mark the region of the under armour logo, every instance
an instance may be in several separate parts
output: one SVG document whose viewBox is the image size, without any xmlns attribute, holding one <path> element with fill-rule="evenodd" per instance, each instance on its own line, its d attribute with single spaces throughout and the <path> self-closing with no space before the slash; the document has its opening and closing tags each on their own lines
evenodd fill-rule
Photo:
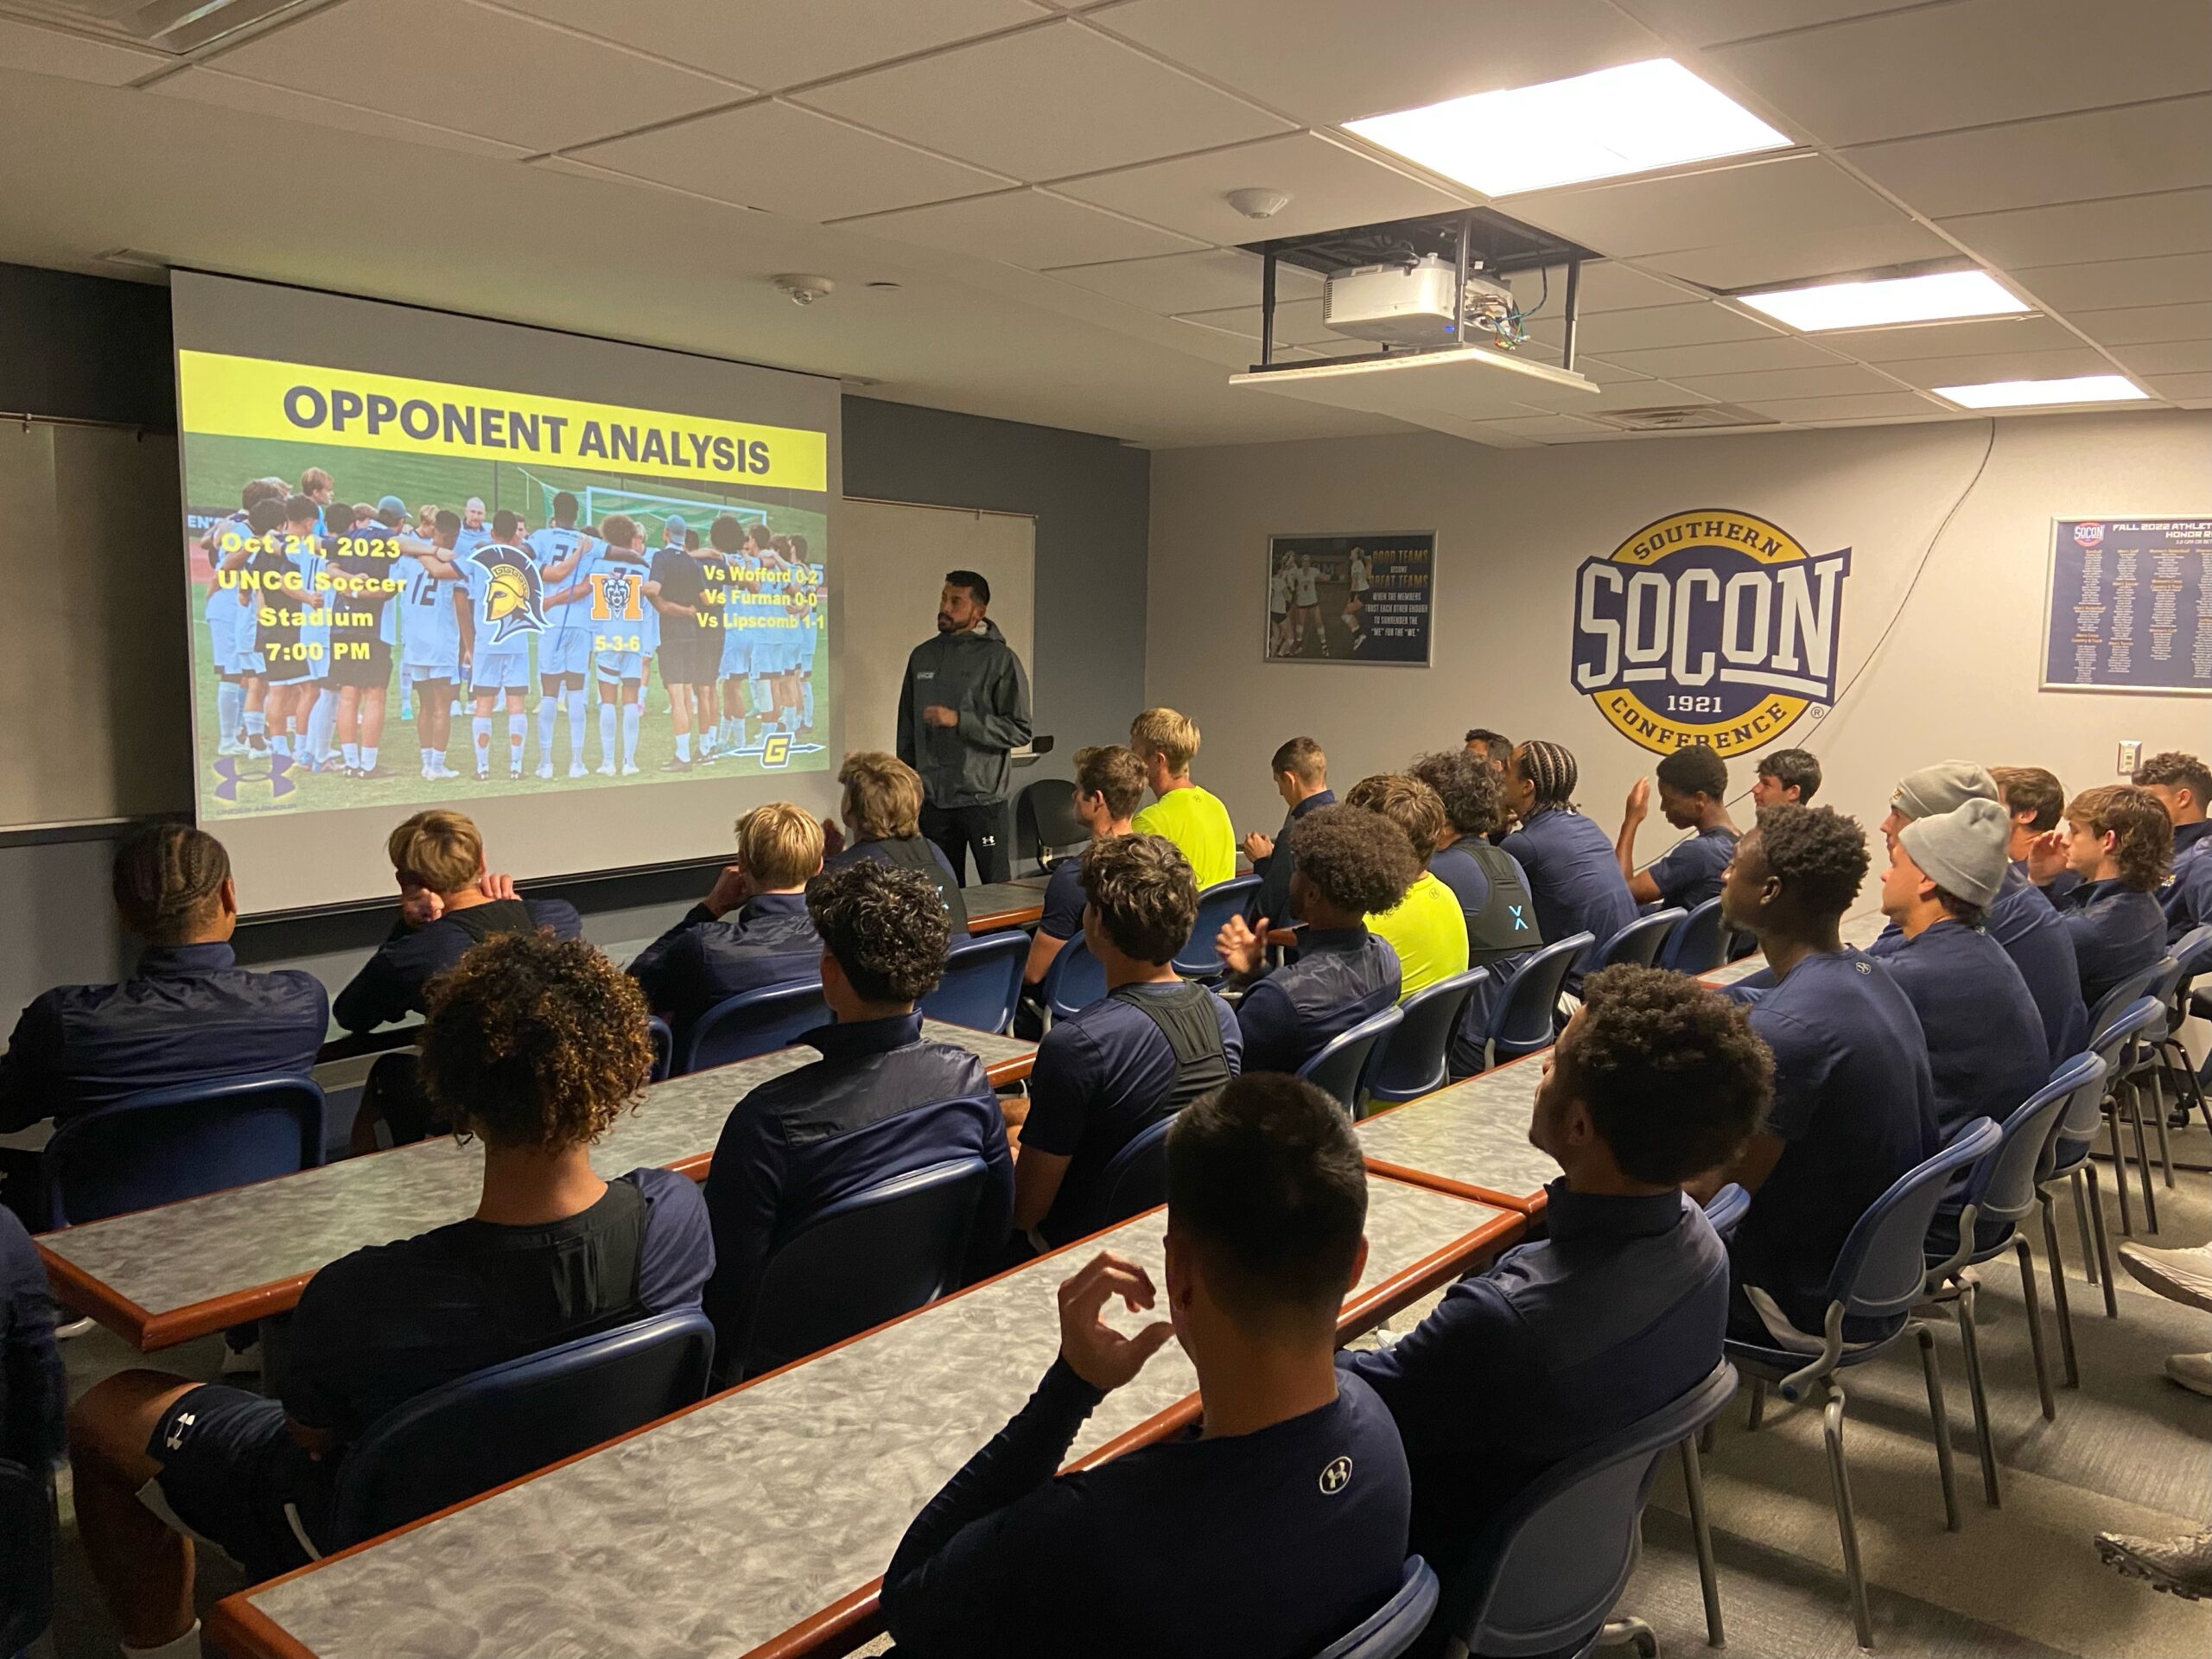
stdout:
<svg viewBox="0 0 2212 1659">
<path fill-rule="evenodd" d="M 996 843 L 995 836 L 992 835 L 984 835 L 980 838 L 982 845 L 987 847 L 995 847 Z"/>
<path fill-rule="evenodd" d="M 1352 1471 L 1352 1460 L 1347 1456 L 1340 1456 L 1325 1466 L 1319 1477 L 1319 1488 L 1324 1495 L 1332 1496 L 1340 1492 L 1349 1484 Z"/>
<path fill-rule="evenodd" d="M 164 1444 L 168 1450 L 174 1452 L 181 1449 L 187 1431 L 196 1423 L 196 1414 L 188 1412 L 181 1414 L 174 1419 L 169 1433 L 165 1436 Z"/>
<path fill-rule="evenodd" d="M 1522 907 L 1517 905 L 1509 905 L 1508 908 L 1512 923 L 1512 931 L 1527 931 L 1529 925 L 1522 914 Z"/>
<path fill-rule="evenodd" d="M 213 793 L 218 799 L 232 804 L 238 801 L 240 784 L 261 781 L 250 776 L 241 778 L 238 756 L 219 756 L 212 767 L 219 781 Z M 296 791 L 299 785 L 289 777 L 296 764 L 286 756 L 270 750 L 266 779 L 272 799 L 283 799 Z"/>
</svg>

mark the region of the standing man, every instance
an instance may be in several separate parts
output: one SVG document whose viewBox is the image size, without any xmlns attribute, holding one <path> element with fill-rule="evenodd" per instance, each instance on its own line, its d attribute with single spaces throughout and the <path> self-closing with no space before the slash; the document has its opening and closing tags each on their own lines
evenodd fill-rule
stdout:
<svg viewBox="0 0 2212 1659">
<path fill-rule="evenodd" d="M 946 575 L 937 619 L 938 637 L 916 646 L 910 658 L 900 696 L 898 754 L 921 776 L 925 791 L 921 831 L 944 850 L 957 878 L 965 884 L 966 857 L 972 849 L 978 883 L 1004 881 L 1010 873 L 1003 837 L 1011 775 L 1010 750 L 1028 743 L 1033 733 L 1027 672 L 1001 631 L 987 617 L 990 586 L 980 573 L 958 569 Z"/>
</svg>

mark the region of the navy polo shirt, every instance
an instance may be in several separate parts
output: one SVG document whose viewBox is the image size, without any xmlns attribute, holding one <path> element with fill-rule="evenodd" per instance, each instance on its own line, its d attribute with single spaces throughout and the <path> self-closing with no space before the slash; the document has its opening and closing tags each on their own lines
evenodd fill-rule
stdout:
<svg viewBox="0 0 2212 1659">
<path fill-rule="evenodd" d="M 963 890 L 943 849 L 919 834 L 911 837 L 858 842 L 824 860 L 824 870 L 844 868 L 866 859 L 893 868 L 916 870 L 928 877 L 938 890 L 940 900 L 948 912 L 951 938 L 956 943 L 970 936 Z"/>
<path fill-rule="evenodd" d="M 1827 1282 L 1845 1239 L 1863 1212 L 1899 1177 L 1936 1150 L 1932 1080 L 1925 1041 L 1910 1000 L 1880 963 L 1849 948 L 1807 957 L 1751 1005 L 1750 1024 L 1774 1053 L 1776 1096 L 1764 1128 L 1786 1144 L 1729 1243 L 1734 1281 L 1765 1290 L 1796 1328 L 1815 1336 L 1824 1328 Z M 1887 1334 L 1899 1321 L 1846 1320 L 1846 1337 L 1866 1341 Z M 1767 1339 L 1747 1303 L 1736 1309 L 1737 1334 Z"/>
<path fill-rule="evenodd" d="M 327 998 L 320 981 L 302 971 L 255 972 L 238 968 L 231 944 L 207 944 L 146 947 L 131 976 L 116 984 L 65 986 L 44 993 L 24 1008 L 0 1062 L 0 1132 L 17 1131 L 50 1116 L 60 1123 L 86 1111 L 154 1088 L 272 1075 L 308 1075 L 327 1032 Z"/>
<path fill-rule="evenodd" d="M 339 1024 L 350 1032 L 364 1032 L 423 1011 L 424 989 L 432 978 L 459 963 L 470 948 L 491 936 L 547 928 L 561 939 L 581 936 L 581 918 L 574 906 L 563 900 L 501 899 L 447 912 L 423 927 L 411 927 L 403 919 L 337 998 L 333 1010 Z"/>
<path fill-rule="evenodd" d="M 1052 1205 L 1036 1231 L 1054 1244 L 1065 1242 L 1091 1210 L 1095 1186 L 1114 1154 L 1135 1134 L 1161 1116 L 1177 1077 L 1178 1065 L 1170 1042 L 1144 1011 L 1108 997 L 1052 1026 L 1039 1045 L 1028 1082 L 1032 1103 L 1021 1130 L 1022 1147 L 1071 1159 Z M 1221 1028 L 1224 1052 L 1232 1076 L 1241 1070 L 1243 1039 L 1236 1016 L 1218 997 L 1209 997 Z M 1139 995 L 1174 995 L 1181 989 L 1181 981 L 1130 987 Z"/>
<path fill-rule="evenodd" d="M 1967 1123 L 1985 1115 L 2000 1124 L 2049 1080 L 2051 1071 L 2041 1016 L 2018 969 L 1996 940 L 1955 918 L 1937 921 L 1881 960 L 1919 1017 L 1929 1060 L 1937 1141 L 1945 1144 Z"/>
<path fill-rule="evenodd" d="M 2084 882 L 2053 905 L 2073 942 L 2084 1002 L 2094 1011 L 2101 999 L 2127 977 L 2158 963 L 2164 957 L 2168 928 L 2165 913 L 2153 894 L 2128 887 L 2117 879 Z"/>
<path fill-rule="evenodd" d="M 41 1474 L 60 1458 L 65 1447 L 64 1419 L 67 1392 L 64 1367 L 54 1341 L 56 1312 L 44 1266 L 22 1222 L 10 1211 L 0 1206 L 0 1457 Z"/>
<path fill-rule="evenodd" d="M 2176 942 L 2194 928 L 2212 922 L 2212 819 L 2175 826 L 2173 836 L 2172 877 L 2158 895 L 2167 919 L 2169 944 Z"/>
<path fill-rule="evenodd" d="M 2052 1070 L 2087 1049 L 2087 1016 L 2071 936 L 2054 909 L 2015 865 L 2008 868 L 1997 897 L 1986 912 L 1986 931 L 2018 968 L 2042 1020 L 2048 1066 Z M 1902 931 L 1891 922 L 1866 951 L 1878 960 L 1886 960 L 1905 944 Z"/>
<path fill-rule="evenodd" d="M 1292 831 L 1298 822 L 1309 813 L 1337 802 L 1332 790 L 1325 789 L 1295 804 L 1289 810 L 1274 841 L 1274 850 L 1266 857 L 1253 861 L 1253 873 L 1262 877 L 1262 886 L 1254 892 L 1245 911 L 1248 921 L 1265 918 L 1277 926 L 1289 927 L 1295 918 L 1290 913 L 1289 881 L 1296 863 L 1290 847 Z"/>
<path fill-rule="evenodd" d="M 1065 860 L 1052 868 L 1043 899 L 1038 931 L 1065 944 L 1081 931 L 1088 898 L 1081 880 L 1081 860 L 1079 856 Z"/>
<path fill-rule="evenodd" d="M 1083 1424 L 1103 1396 L 1057 1360 L 1026 1406 L 917 1516 L 884 1573 L 880 1599 L 886 1624 L 906 1659 L 1026 1659 L 1047 1651 L 1058 1659 L 1217 1659 L 1230 1655 L 1287 1658 L 1319 1652 L 1380 1607 L 1397 1589 L 1407 1550 L 1410 1481 L 1397 1430 L 1372 1390 L 1357 1377 L 1341 1376 L 1333 1402 L 1251 1433 L 1204 1440 L 1194 1433 L 1128 1452 L 1093 1469 L 1055 1478 Z"/>
<path fill-rule="evenodd" d="M 1306 929 L 1300 937 L 1298 959 L 1253 982 L 1236 1010 L 1236 1020 L 1243 1038 L 1242 1071 L 1294 1073 L 1335 1037 L 1398 1002 L 1402 982 L 1399 961 L 1391 945 L 1363 925 L 1344 929 Z"/>
<path fill-rule="evenodd" d="M 1567 980 L 1567 989 L 1579 992 L 1582 975 L 1605 942 L 1637 918 L 1638 911 L 1620 868 L 1613 843 L 1595 823 L 1577 812 L 1548 807 L 1534 814 L 1503 841 L 1503 849 L 1517 861 L 1528 879 L 1542 938 L 1554 943 L 1586 930 L 1594 937 Z"/>
<path fill-rule="evenodd" d="M 1700 830 L 1675 845 L 1645 870 L 1658 887 L 1662 905 L 1688 910 L 1720 894 L 1724 873 L 1734 856 L 1738 836 L 1733 830 L 1715 826 Z"/>
<path fill-rule="evenodd" d="M 1561 1177 L 1548 1185 L 1547 1238 L 1511 1249 L 1485 1270 L 1459 1281 L 1418 1327 L 1387 1349 L 1338 1354 L 1338 1369 L 1372 1386 L 1399 1426 L 1414 1478 L 1414 1522 L 1410 1547 L 1448 1575 L 1466 1567 L 1470 1545 L 1484 1527 L 1548 1467 L 1665 1406 L 1702 1382 L 1720 1360 L 1730 1286 L 1726 1252 L 1698 1205 L 1676 1190 L 1647 1197 L 1577 1193 Z"/>
<path fill-rule="evenodd" d="M 804 894 L 794 893 L 756 894 L 724 919 L 716 919 L 703 904 L 696 906 L 632 963 L 630 969 L 654 1011 L 670 1020 L 679 1052 L 696 1020 L 724 1000 L 744 992 L 817 978 L 823 948 L 806 912 Z"/>
</svg>

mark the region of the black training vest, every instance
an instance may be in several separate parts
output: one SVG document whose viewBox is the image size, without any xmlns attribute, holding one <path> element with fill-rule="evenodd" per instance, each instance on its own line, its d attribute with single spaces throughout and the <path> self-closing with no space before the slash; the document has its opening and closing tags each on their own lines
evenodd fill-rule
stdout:
<svg viewBox="0 0 2212 1659">
<path fill-rule="evenodd" d="M 1516 862 L 1502 849 L 1470 836 L 1454 843 L 1468 851 L 1490 882 L 1490 898 L 1482 911 L 1468 919 L 1471 968 L 1536 948 L 1542 943 L 1532 899 Z"/>
<path fill-rule="evenodd" d="M 1198 984 L 1185 982 L 1167 994 L 1146 993 L 1135 986 L 1124 986 L 1109 993 L 1109 998 L 1136 1008 L 1150 1020 L 1171 1046 L 1176 1063 L 1176 1074 L 1158 1116 L 1171 1116 L 1195 1100 L 1232 1079 L 1212 994 Z"/>
</svg>

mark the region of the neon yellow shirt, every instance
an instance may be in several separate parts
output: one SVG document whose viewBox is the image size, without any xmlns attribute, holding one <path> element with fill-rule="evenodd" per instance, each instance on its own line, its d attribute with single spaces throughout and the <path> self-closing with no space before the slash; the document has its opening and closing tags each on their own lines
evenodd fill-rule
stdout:
<svg viewBox="0 0 2212 1659">
<path fill-rule="evenodd" d="M 1424 872 L 1396 907 L 1366 918 L 1370 929 L 1389 944 L 1398 956 L 1402 974 L 1401 1001 L 1439 981 L 1465 971 L 1469 965 L 1469 944 L 1465 915 L 1454 893 L 1433 874 Z"/>
<path fill-rule="evenodd" d="M 1170 791 L 1137 814 L 1131 824 L 1135 833 L 1159 835 L 1175 843 L 1191 864 L 1200 892 L 1236 874 L 1236 846 L 1230 818 L 1224 804 L 1206 790 L 1192 785 Z"/>
</svg>

